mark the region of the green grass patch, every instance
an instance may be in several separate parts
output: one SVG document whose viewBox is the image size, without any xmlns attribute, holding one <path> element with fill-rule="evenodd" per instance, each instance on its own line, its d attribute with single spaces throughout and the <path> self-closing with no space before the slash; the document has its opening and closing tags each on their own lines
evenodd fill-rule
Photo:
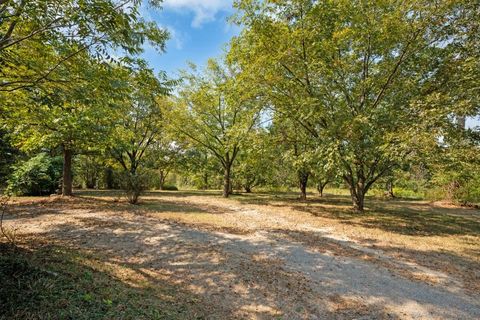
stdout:
<svg viewBox="0 0 480 320">
<path fill-rule="evenodd" d="M 149 285 L 148 281 L 142 285 L 134 285 L 113 275 L 112 265 L 106 264 L 85 253 L 56 246 L 42 246 L 35 249 L 14 248 L 0 242 L 0 319 L 200 319 L 204 318 L 194 304 L 188 304 L 189 300 L 196 301 L 169 285 L 156 282 L 155 285 Z"/>
</svg>

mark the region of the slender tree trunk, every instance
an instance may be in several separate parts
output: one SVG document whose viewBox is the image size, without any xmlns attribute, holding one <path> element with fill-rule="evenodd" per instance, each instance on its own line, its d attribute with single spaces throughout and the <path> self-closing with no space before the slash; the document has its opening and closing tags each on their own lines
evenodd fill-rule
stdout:
<svg viewBox="0 0 480 320">
<path fill-rule="evenodd" d="M 457 124 L 460 129 L 465 130 L 466 126 L 466 117 L 464 116 L 457 116 Z"/>
<path fill-rule="evenodd" d="M 162 169 L 160 172 L 160 179 L 159 184 L 160 182 L 159 188 L 160 190 L 164 190 L 164 187 L 167 175 Z"/>
<path fill-rule="evenodd" d="M 223 196 L 224 198 L 228 198 L 231 193 L 231 166 L 229 163 L 224 169 L 224 177 Z"/>
<path fill-rule="evenodd" d="M 114 187 L 114 181 L 113 170 L 111 167 L 107 167 L 105 170 L 105 182 L 107 189 L 113 189 Z"/>
<path fill-rule="evenodd" d="M 208 179 L 208 172 L 205 172 L 203 176 L 203 184 L 202 188 L 203 190 L 207 190 L 209 186 Z"/>
<path fill-rule="evenodd" d="M 329 181 L 321 182 L 320 180 L 317 185 L 317 189 L 319 193 L 320 197 L 323 197 L 323 193 L 325 188 Z"/>
<path fill-rule="evenodd" d="M 298 175 L 299 175 L 299 180 L 300 196 L 300 200 L 306 200 L 307 196 L 307 186 L 309 175 L 309 173 L 308 172 L 300 171 Z"/>
<path fill-rule="evenodd" d="M 386 190 L 387 188 L 386 193 L 387 197 L 391 198 L 395 198 L 395 196 L 393 190 L 393 182 L 392 180 L 388 180 L 386 186 Z"/>
<path fill-rule="evenodd" d="M 72 178 L 72 156 L 73 152 L 69 149 L 64 147 L 63 150 L 63 169 L 62 190 L 62 195 L 65 196 L 71 196 L 73 195 Z"/>
</svg>

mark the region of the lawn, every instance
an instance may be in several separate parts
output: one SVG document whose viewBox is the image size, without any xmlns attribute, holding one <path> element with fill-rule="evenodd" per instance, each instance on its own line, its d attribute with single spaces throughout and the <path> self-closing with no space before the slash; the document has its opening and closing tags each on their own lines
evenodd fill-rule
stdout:
<svg viewBox="0 0 480 320">
<path fill-rule="evenodd" d="M 0 263 L 1 286 L 0 291 L 0 318 L 5 319 L 267 319 L 378 318 L 395 319 L 428 318 L 449 319 L 453 318 L 476 319 L 480 314 L 480 210 L 423 201 L 369 198 L 365 214 L 352 213 L 348 196 L 329 193 L 323 198 L 312 194 L 307 201 L 299 201 L 294 193 L 266 193 L 238 194 L 223 200 L 216 191 L 149 192 L 137 206 L 127 204 L 118 191 L 78 191 L 76 197 L 13 198 L 9 206 L 5 221 L 6 228 L 16 230 L 16 248 L 2 240 Z"/>
</svg>

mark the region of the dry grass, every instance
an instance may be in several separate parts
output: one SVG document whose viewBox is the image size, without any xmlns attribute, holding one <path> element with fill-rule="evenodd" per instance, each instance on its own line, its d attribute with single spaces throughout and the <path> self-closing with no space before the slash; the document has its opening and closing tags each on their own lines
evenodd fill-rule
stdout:
<svg viewBox="0 0 480 320">
<path fill-rule="evenodd" d="M 75 231 L 81 229 L 98 235 L 99 239 L 90 239 L 100 247 L 106 247 L 110 241 L 122 240 L 116 230 L 122 230 L 131 240 L 150 226 L 135 223 L 137 217 L 185 226 L 210 233 L 220 231 L 234 235 L 251 235 L 265 233 L 304 245 L 314 251 L 358 259 L 384 267 L 402 277 L 440 287 L 458 287 L 470 294 L 480 295 L 480 211 L 421 201 L 369 199 L 366 212 L 360 215 L 351 211 L 348 197 L 341 195 L 327 195 L 324 199 L 312 195 L 308 201 L 298 201 L 294 193 L 272 194 L 267 193 L 234 195 L 231 199 L 224 199 L 214 192 L 150 192 L 143 197 L 139 206 L 126 204 L 117 191 L 94 192 L 82 191 L 77 198 L 15 198 L 10 211 L 14 221 L 23 229 L 19 230 L 25 239 L 53 226 L 56 219 L 72 226 L 62 231 L 61 239 L 56 248 L 77 248 L 84 245 Z M 67 252 L 62 257 L 32 247 L 32 241 L 24 241 L 24 246 L 35 261 L 37 254 L 66 264 L 67 268 L 74 270 L 65 277 L 79 278 L 78 273 L 89 272 L 99 276 L 99 283 L 133 296 L 132 301 L 121 297 L 105 310 L 103 305 L 111 300 L 100 288 L 91 288 L 99 291 L 92 318 L 112 318 L 128 302 L 135 311 L 147 301 L 150 306 L 141 313 L 146 318 L 176 318 L 170 315 L 179 313 L 179 318 L 193 318 L 210 313 L 220 318 L 227 314 L 240 318 L 251 318 L 253 314 L 261 313 L 267 318 L 280 317 L 288 307 L 298 316 L 315 313 L 315 308 L 303 305 L 297 312 L 297 300 L 278 290 L 290 286 L 291 282 L 312 301 L 318 297 L 308 289 L 308 282 L 302 275 L 292 274 L 283 268 L 283 260 L 261 254 L 254 254 L 234 263 L 233 274 L 227 276 L 219 274 L 216 268 L 232 258 L 215 248 L 188 247 L 182 242 L 167 252 L 174 264 L 180 268 L 177 275 L 157 261 L 158 266 L 145 265 L 155 252 L 139 252 L 139 247 L 126 248 L 123 252 L 79 251 L 75 260 Z M 381 309 L 375 311 L 357 298 L 334 296 L 317 302 L 341 318 L 374 314 L 387 317 Z M 201 269 L 208 278 L 202 278 L 181 267 L 186 263 L 193 263 L 189 259 L 208 262 L 210 269 Z M 226 288 L 246 300 L 257 301 L 239 306 L 233 314 L 230 309 L 237 302 L 221 294 Z M 78 300 L 69 301 L 66 308 L 67 312 L 82 311 L 82 295 Z M 101 219 L 91 215 L 97 212 L 107 212 Z M 145 291 L 157 300 L 153 303 L 144 296 Z M 271 301 L 284 300 L 282 308 Z M 102 281 L 103 277 L 117 279 L 111 282 Z M 52 264 L 52 270 L 64 270 L 57 265 Z M 53 285 L 52 292 L 65 289 Z M 85 217 L 71 217 L 72 211 Z M 70 290 L 85 291 L 82 286 Z M 197 252 L 196 258 L 191 257 L 191 252 Z M 45 304 L 50 308 L 57 305 Z M 235 280 L 241 274 L 242 279 Z"/>
</svg>

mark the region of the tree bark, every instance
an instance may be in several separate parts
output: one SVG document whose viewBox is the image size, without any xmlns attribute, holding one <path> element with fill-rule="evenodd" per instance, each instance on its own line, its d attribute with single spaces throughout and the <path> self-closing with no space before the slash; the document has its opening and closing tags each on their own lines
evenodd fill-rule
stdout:
<svg viewBox="0 0 480 320">
<path fill-rule="evenodd" d="M 387 181 L 386 186 L 386 196 L 389 198 L 395 198 L 395 196 L 393 190 L 393 182 L 394 181 L 391 180 Z"/>
<path fill-rule="evenodd" d="M 164 187 L 167 175 L 163 170 L 160 170 L 160 173 L 159 190 L 164 190 Z"/>
<path fill-rule="evenodd" d="M 105 170 L 105 182 L 107 189 L 113 189 L 114 187 L 114 175 L 113 170 L 111 167 L 107 167 Z"/>
<path fill-rule="evenodd" d="M 63 147 L 63 169 L 62 190 L 62 195 L 65 196 L 72 196 L 73 194 L 73 190 L 72 183 L 73 185 L 72 172 L 72 159 L 73 151 L 65 147 Z"/>
<path fill-rule="evenodd" d="M 307 186 L 309 175 L 309 173 L 308 172 L 300 171 L 298 175 L 299 177 L 300 198 L 300 200 L 306 200 L 307 196 Z"/>
<path fill-rule="evenodd" d="M 363 188 L 359 187 L 352 186 L 351 185 L 350 190 L 352 201 L 354 211 L 361 213 L 364 211 L 364 198 L 365 194 Z"/>
<path fill-rule="evenodd" d="M 208 172 L 205 172 L 203 176 L 203 184 L 202 188 L 203 190 L 207 190 L 209 186 L 208 178 L 209 178 Z"/>
<path fill-rule="evenodd" d="M 317 187 L 317 189 L 319 193 L 320 197 L 323 197 L 323 193 L 325 188 L 329 181 L 324 181 L 326 182 L 318 182 Z"/>
<path fill-rule="evenodd" d="M 228 198 L 231 193 L 231 165 L 227 165 L 224 169 L 224 177 L 223 196 L 224 198 Z"/>
<path fill-rule="evenodd" d="M 457 116 L 457 124 L 460 129 L 465 130 L 466 126 L 466 117 L 464 116 Z"/>
</svg>

